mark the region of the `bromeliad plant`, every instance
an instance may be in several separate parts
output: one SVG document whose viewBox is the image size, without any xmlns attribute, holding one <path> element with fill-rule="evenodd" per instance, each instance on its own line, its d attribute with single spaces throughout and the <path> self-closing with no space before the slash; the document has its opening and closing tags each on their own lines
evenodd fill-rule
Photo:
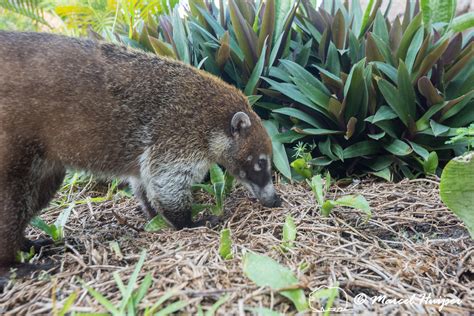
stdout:
<svg viewBox="0 0 474 316">
<path fill-rule="evenodd" d="M 250 97 L 251 104 L 255 102 L 260 96 L 255 96 L 261 86 L 261 75 L 266 75 L 270 66 L 274 65 L 278 59 L 288 56 L 290 49 L 293 21 L 300 1 L 270 0 L 265 1 L 245 0 L 232 0 L 226 1 L 220 0 L 217 7 L 215 1 L 189 0 L 189 8 L 182 17 L 176 8 L 170 15 L 160 15 L 158 26 L 148 24 L 143 27 L 138 43 L 141 46 L 158 54 L 178 59 L 219 76 L 240 88 Z M 309 52 L 308 46 L 305 53 Z"/>
<path fill-rule="evenodd" d="M 448 17 L 445 21 L 432 21 L 433 16 L 426 11 L 422 13 L 407 0 L 407 9 L 401 21 L 398 17 L 392 24 L 380 9 L 381 1 L 371 1 L 363 13 L 358 1 L 352 1 L 350 8 L 339 1 L 325 1 L 319 9 L 314 8 L 308 0 L 303 0 L 296 18 L 299 32 L 292 38 L 292 42 L 311 43 L 311 51 L 307 60 L 292 58 L 282 59 L 269 70 L 269 76 L 264 78 L 273 92 L 262 91 L 272 102 L 257 102 L 257 106 L 272 110 L 272 119 L 280 132 L 274 136 L 274 141 L 289 144 L 299 140 L 316 143 L 318 147 L 311 153 L 314 158 L 310 162 L 313 166 L 333 168 L 337 173 L 359 171 L 371 172 L 387 179 L 397 176 L 413 177 L 423 173 L 436 173 L 438 159 L 444 162 L 464 149 L 456 144 L 445 144 L 446 139 L 453 135 L 458 127 L 469 125 L 474 119 L 473 89 L 474 71 L 474 49 L 471 35 L 465 36 L 459 32 L 474 22 L 467 17 L 457 18 Z M 293 176 L 282 160 L 275 164 L 287 178 Z"/>
</svg>

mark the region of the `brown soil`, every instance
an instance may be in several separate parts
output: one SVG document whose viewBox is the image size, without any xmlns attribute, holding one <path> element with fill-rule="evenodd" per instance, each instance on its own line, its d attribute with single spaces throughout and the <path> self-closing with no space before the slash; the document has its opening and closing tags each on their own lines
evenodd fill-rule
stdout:
<svg viewBox="0 0 474 316">
<path fill-rule="evenodd" d="M 334 306 L 350 308 L 347 313 L 433 315 L 440 314 L 440 304 L 433 302 L 406 304 L 355 304 L 357 295 L 362 293 L 368 296 L 386 295 L 387 299 L 408 299 L 413 295 L 425 295 L 431 298 L 460 299 L 462 303 L 444 306 L 442 313 L 461 315 L 467 315 L 474 310 L 473 280 L 474 244 L 463 225 L 438 199 L 438 181 L 426 179 L 396 183 L 382 183 L 370 180 L 333 187 L 329 198 L 350 194 L 363 194 L 372 206 L 373 216 L 368 222 L 362 212 L 346 208 L 336 208 L 328 219 L 321 217 L 308 186 L 281 184 L 277 186 L 284 200 L 283 207 L 276 209 L 266 209 L 250 201 L 242 189 L 235 190 L 226 201 L 226 210 L 229 214 L 225 226 L 232 230 L 234 259 L 225 261 L 218 255 L 219 231 L 205 228 L 176 231 L 168 229 L 155 233 L 142 231 L 145 221 L 133 199 L 122 198 L 98 204 L 89 203 L 75 207 L 67 224 L 65 245 L 48 248 L 34 258 L 33 263 L 54 262 L 57 271 L 37 273 L 31 278 L 11 281 L 0 298 L 0 313 L 15 315 L 50 314 L 61 308 L 66 298 L 75 291 L 79 295 L 71 310 L 79 312 L 96 312 L 104 310 L 82 285 L 80 279 L 118 304 L 121 296 L 112 276 L 116 270 L 125 282 L 133 270 L 142 249 L 146 249 L 148 254 L 139 279 L 151 272 L 153 276 L 153 285 L 141 304 L 143 308 L 151 305 L 169 289 L 177 289 L 177 295 L 169 301 L 180 299 L 190 303 L 182 312 L 195 314 L 199 305 L 206 311 L 215 301 L 227 294 L 231 298 L 218 310 L 218 314 L 245 314 L 248 307 L 266 307 L 284 313 L 295 314 L 296 310 L 288 300 L 268 288 L 261 288 L 252 283 L 242 272 L 242 252 L 252 251 L 269 256 L 293 270 L 300 280 L 300 285 L 308 296 L 313 289 L 330 286 L 338 282 L 341 292 Z M 297 225 L 298 232 L 295 247 L 285 254 L 279 250 L 283 223 L 288 214 L 292 215 Z M 53 222 L 61 208 L 50 208 L 42 217 Z M 118 242 L 123 257 L 109 247 L 112 241 Z M 29 238 L 43 237 L 37 230 L 28 229 Z M 303 262 L 309 265 L 303 272 L 297 269 Z M 82 191 L 81 198 L 94 193 Z"/>
</svg>

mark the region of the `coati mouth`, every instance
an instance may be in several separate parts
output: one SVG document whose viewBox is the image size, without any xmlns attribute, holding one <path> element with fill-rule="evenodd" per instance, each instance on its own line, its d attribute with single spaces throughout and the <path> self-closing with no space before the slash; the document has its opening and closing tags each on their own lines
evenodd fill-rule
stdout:
<svg viewBox="0 0 474 316">
<path fill-rule="evenodd" d="M 277 194 L 271 181 L 266 184 L 266 185 L 262 187 L 251 182 L 241 181 L 247 189 L 254 197 L 258 199 L 261 204 L 266 207 L 277 207 L 281 206 L 281 200 Z"/>
</svg>

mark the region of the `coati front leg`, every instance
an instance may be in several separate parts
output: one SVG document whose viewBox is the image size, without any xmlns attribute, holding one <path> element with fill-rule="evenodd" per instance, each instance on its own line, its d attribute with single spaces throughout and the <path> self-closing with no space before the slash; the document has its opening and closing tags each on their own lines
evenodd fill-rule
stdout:
<svg viewBox="0 0 474 316">
<path fill-rule="evenodd" d="M 196 222 L 192 222 L 192 195 L 191 188 L 193 183 L 202 181 L 208 169 L 208 164 L 203 161 L 199 162 L 176 162 L 159 165 L 153 164 L 148 166 L 142 167 L 142 178 L 143 184 L 146 189 L 146 194 L 151 205 L 154 209 L 159 210 L 165 219 L 177 229 L 181 229 L 187 227 L 195 227 L 205 225 L 209 222 L 214 225 L 220 220 L 215 216 L 209 216 L 200 221 Z"/>
<path fill-rule="evenodd" d="M 131 187 L 135 197 L 140 203 L 142 211 L 147 215 L 148 219 L 150 219 L 154 218 L 157 214 L 156 210 L 151 204 L 147 197 L 146 189 L 144 185 L 140 179 L 136 178 L 130 178 L 129 183 Z"/>
</svg>

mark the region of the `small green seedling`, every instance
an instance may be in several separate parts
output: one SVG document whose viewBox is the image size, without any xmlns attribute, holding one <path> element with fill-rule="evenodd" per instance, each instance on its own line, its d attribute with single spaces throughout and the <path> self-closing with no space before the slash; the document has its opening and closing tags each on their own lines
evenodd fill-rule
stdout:
<svg viewBox="0 0 474 316">
<path fill-rule="evenodd" d="M 144 316 L 161 316 L 170 315 L 176 313 L 185 307 L 189 303 L 181 300 L 174 302 L 159 310 L 160 306 L 172 297 L 176 295 L 178 291 L 171 289 L 159 298 L 157 302 L 150 307 L 147 307 L 144 312 Z"/>
<path fill-rule="evenodd" d="M 224 201 L 225 197 L 229 194 L 233 187 L 234 179 L 231 175 L 221 169 L 217 164 L 213 164 L 210 169 L 210 183 L 204 184 L 197 184 L 192 187 L 202 189 L 213 196 L 215 199 L 215 205 L 198 205 L 192 208 L 197 212 L 201 211 L 206 208 L 210 208 L 214 215 L 222 215 L 224 208 Z"/>
<path fill-rule="evenodd" d="M 59 311 L 55 309 L 53 309 L 53 315 L 56 316 L 64 316 L 69 313 L 69 312 L 77 298 L 78 294 L 78 292 L 73 292 L 66 298 L 63 304 L 61 309 Z"/>
<path fill-rule="evenodd" d="M 323 288 L 318 290 L 311 293 L 309 300 L 312 301 L 325 301 L 324 312 L 323 316 L 329 316 L 332 309 L 332 307 L 336 298 L 338 297 L 339 293 L 339 283 L 336 282 L 334 286 L 327 288 Z"/>
<path fill-rule="evenodd" d="M 30 223 L 32 226 L 37 228 L 41 230 L 52 238 L 56 242 L 63 240 L 64 236 L 64 228 L 72 210 L 75 206 L 75 203 L 71 203 L 69 207 L 63 210 L 57 218 L 55 222 L 51 224 L 47 224 L 46 222 L 37 216 L 32 219 Z"/>
<path fill-rule="evenodd" d="M 308 309 L 308 302 L 303 290 L 299 286 L 299 281 L 291 270 L 269 257 L 251 252 L 249 252 L 244 255 L 243 264 L 243 270 L 245 275 L 257 285 L 263 287 L 267 286 L 292 301 L 299 313 Z"/>
<path fill-rule="evenodd" d="M 310 179 L 314 172 L 313 167 L 310 163 L 312 159 L 311 151 L 316 148 L 316 144 L 310 145 L 306 143 L 298 142 L 294 148 L 294 152 L 295 152 L 293 156 L 295 159 L 290 165 L 297 174 L 301 176 L 305 179 Z"/>
<path fill-rule="evenodd" d="M 151 273 L 148 273 L 141 282 L 141 284 L 137 283 L 139 274 L 146 257 L 146 251 L 143 251 L 137 264 L 126 286 L 117 272 L 113 272 L 113 277 L 121 293 L 122 297 L 121 301 L 117 306 L 96 290 L 82 282 L 88 291 L 108 312 L 114 316 L 129 315 L 127 316 L 137 315 L 139 311 L 139 305 L 149 290 L 153 282 Z M 145 310 L 144 315 L 166 315 L 178 311 L 188 304 L 187 302 L 179 301 L 169 305 L 164 309 L 157 313 L 155 312 L 161 304 L 176 294 L 174 292 L 170 292 L 166 294 L 151 307 Z"/>
<path fill-rule="evenodd" d="M 330 174 L 328 173 L 324 182 L 320 174 L 312 177 L 311 181 L 307 180 L 307 182 L 310 186 L 315 196 L 316 200 L 318 204 L 321 208 L 321 214 L 326 217 L 329 216 L 332 210 L 336 206 L 343 206 L 362 210 L 364 212 L 368 215 L 367 219 L 371 218 L 371 209 L 366 199 L 361 195 L 350 195 L 344 196 L 335 200 L 326 200 L 326 195 L 329 189 L 331 181 Z"/>
<path fill-rule="evenodd" d="M 292 248 L 295 240 L 296 240 L 296 235 L 297 231 L 296 226 L 294 220 L 290 214 L 288 214 L 285 221 L 284 226 L 283 224 L 282 242 L 280 247 L 283 252 L 285 252 Z"/>
<path fill-rule="evenodd" d="M 220 255 L 222 259 L 226 260 L 233 259 L 232 246 L 231 232 L 229 228 L 228 228 L 226 229 L 221 230 L 220 235 L 219 255 Z"/>
<path fill-rule="evenodd" d="M 201 305 L 198 305 L 198 311 L 197 315 L 200 316 L 214 316 L 218 309 L 230 299 L 230 295 L 226 295 L 222 297 L 217 301 L 204 313 Z"/>
<path fill-rule="evenodd" d="M 448 141 L 447 140 L 446 144 L 465 143 L 467 147 L 467 151 L 470 151 L 474 149 L 474 123 L 472 123 L 469 127 L 459 128 L 455 131 L 457 135 L 453 137 Z"/>
<path fill-rule="evenodd" d="M 34 257 L 35 253 L 35 250 L 33 246 L 28 250 L 30 251 L 26 252 L 22 251 L 17 251 L 16 256 L 16 262 L 21 263 L 25 263 L 30 262 L 30 260 Z"/>
</svg>

